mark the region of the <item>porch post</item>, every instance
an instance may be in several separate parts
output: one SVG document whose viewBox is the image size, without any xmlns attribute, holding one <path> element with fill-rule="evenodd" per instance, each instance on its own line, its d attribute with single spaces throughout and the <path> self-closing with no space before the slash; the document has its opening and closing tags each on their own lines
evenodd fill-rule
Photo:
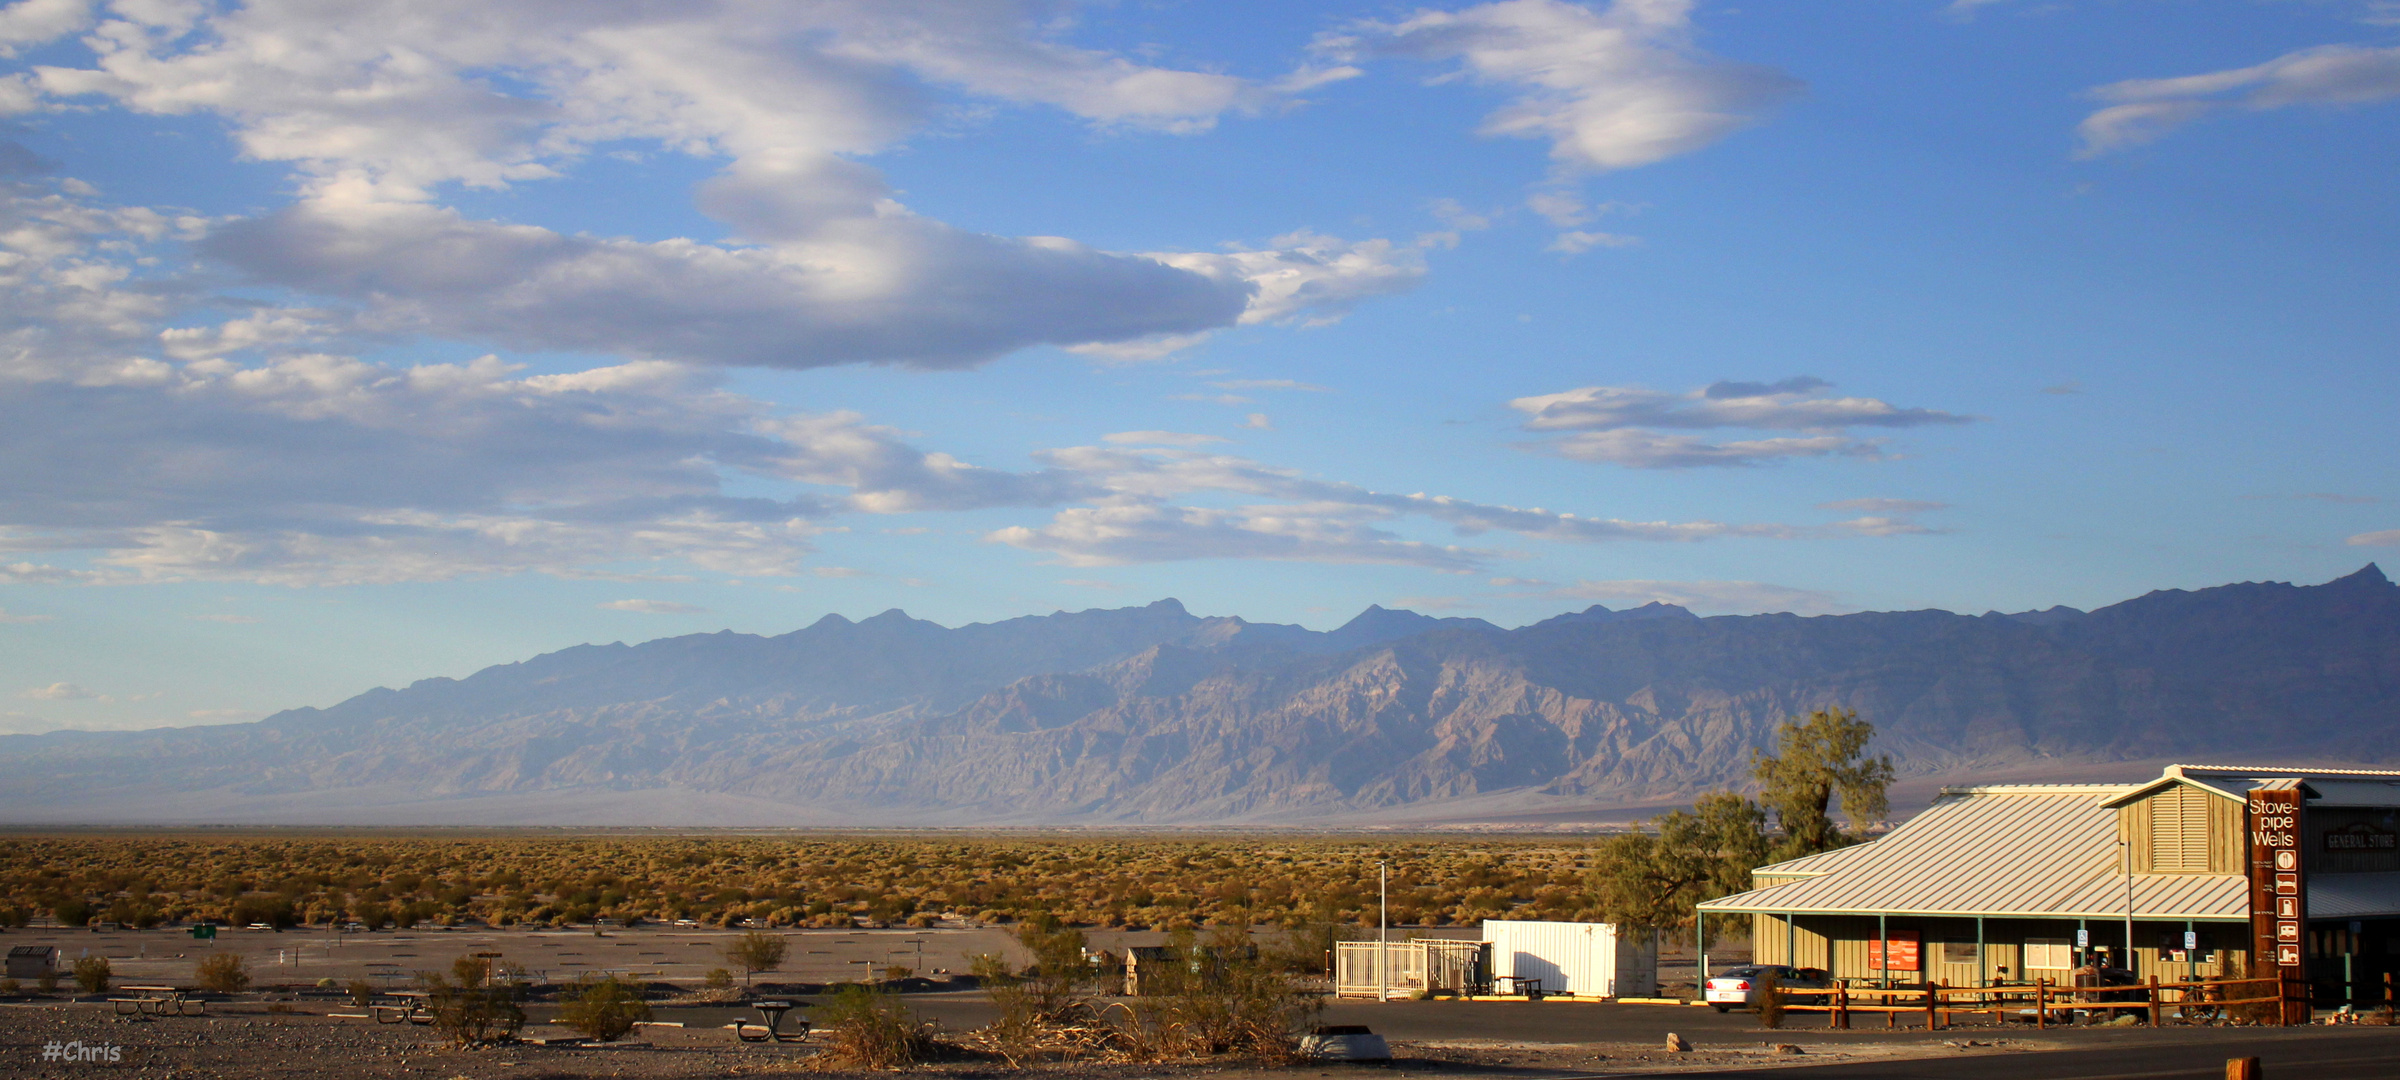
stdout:
<svg viewBox="0 0 2400 1080">
<path fill-rule="evenodd" d="M 1706 1002 L 1708 971 L 1705 928 L 1705 911 L 1696 911 L 1697 984 L 1698 996 L 1702 1002 Z"/>
<path fill-rule="evenodd" d="M 1985 916 L 1978 915 L 1976 919 L 1977 931 L 1978 987 L 1988 986 L 1988 964 L 1986 938 Z"/>
<path fill-rule="evenodd" d="M 1889 973 L 1891 944 L 1888 933 L 1888 914 L 1878 913 L 1878 931 L 1879 939 L 1877 947 L 1879 966 L 1879 980 L 1883 989 L 1888 989 L 1890 984 Z"/>
</svg>

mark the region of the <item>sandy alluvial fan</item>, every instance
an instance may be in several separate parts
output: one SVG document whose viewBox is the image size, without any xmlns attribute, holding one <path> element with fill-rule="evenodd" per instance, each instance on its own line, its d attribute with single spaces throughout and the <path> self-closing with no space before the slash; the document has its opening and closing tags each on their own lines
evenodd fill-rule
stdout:
<svg viewBox="0 0 2400 1080">
<path fill-rule="evenodd" d="M 1374 608 L 1334 632 L 1190 615 L 1175 601 L 948 628 L 890 612 L 857 623 L 835 616 L 778 638 L 725 633 L 563 650 L 458 680 L 436 679 L 245 725 L 132 733 L 65 733 L 0 738 L 0 808 L 13 820 L 146 820 L 195 815 L 218 821 L 733 824 L 1338 821 L 1343 814 L 1453 806 L 1479 813 L 1668 802 L 1739 778 L 1780 721 L 1817 707 L 1847 706 L 1871 721 L 1906 776 L 2056 762 L 2274 753 L 2382 761 L 2400 728 L 2400 590 L 2372 566 L 2326 585 L 2246 584 L 2153 594 L 2097 610 L 1967 616 L 1938 611 L 1698 618 L 1675 606 L 1574 613 L 1518 629 Z"/>
</svg>

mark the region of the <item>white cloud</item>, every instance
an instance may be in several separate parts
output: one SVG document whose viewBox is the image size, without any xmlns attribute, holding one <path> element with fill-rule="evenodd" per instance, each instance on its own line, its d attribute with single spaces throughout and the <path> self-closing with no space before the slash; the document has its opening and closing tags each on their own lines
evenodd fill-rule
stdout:
<svg viewBox="0 0 2400 1080">
<path fill-rule="evenodd" d="M 1759 465 L 1787 459 L 1838 455 L 1871 458 L 1881 456 L 1879 445 L 1873 440 L 1855 440 L 1839 436 L 1792 437 L 1712 443 L 1691 435 L 1672 435 L 1637 429 L 1579 433 L 1545 444 L 1552 452 L 1576 460 L 1648 469 Z"/>
<path fill-rule="evenodd" d="M 92 0 L 20 0 L 0 9 L 0 57 L 14 57 L 22 47 L 44 44 L 88 27 L 92 21 Z"/>
<path fill-rule="evenodd" d="M 1110 433 L 1103 436 L 1103 440 L 1112 444 L 1129 445 L 1196 446 L 1230 441 L 1224 437 L 1200 434 L 1153 430 Z"/>
<path fill-rule="evenodd" d="M 1752 581 L 1727 581 L 1585 580 L 1555 590 L 1556 598 L 1597 602 L 1614 607 L 1638 606 L 1652 602 L 1679 605 L 1703 614 L 1778 612 L 1811 615 L 1850 610 L 1834 594 Z"/>
<path fill-rule="evenodd" d="M 0 608 L 0 625 L 14 624 L 18 625 L 31 624 L 52 621 L 55 617 L 50 615 L 42 614 L 12 614 L 4 608 Z"/>
<path fill-rule="evenodd" d="M 2298 105 L 2335 106 L 2371 103 L 2400 96 L 2400 47 L 2373 48 L 2347 45 L 2329 45 L 2294 51 L 2254 66 L 2179 77 L 2126 80 L 2093 89 L 2091 96 L 2111 104 L 2089 115 L 2077 128 L 2083 143 L 2078 156 L 2090 157 L 2156 140 L 2190 121 L 2224 109 L 2266 111 Z"/>
<path fill-rule="evenodd" d="M 1511 400 L 1509 406 L 1527 415 L 1523 428 L 1533 432 L 1574 432 L 1539 445 L 1546 450 L 1576 459 L 1641 469 L 1755 465 L 1792 458 L 1839 456 L 1874 458 L 1885 456 L 1880 440 L 1854 438 L 1844 433 L 1851 427 L 1901 428 L 1969 423 L 1976 418 L 1929 409 L 1896 407 L 1875 398 L 1821 396 L 1830 383 L 1806 375 L 1771 383 L 1719 382 L 1680 395 L 1635 387 L 1593 386 Z M 1799 431 L 1799 436 L 1712 442 L 1692 436 L 1659 433 L 1656 428 L 1705 429 L 1735 428 Z"/>
<path fill-rule="evenodd" d="M 1265 86 L 1214 72 L 1169 70 L 1063 44 L 1048 3 L 717 0 L 681 5 L 497 5 L 459 0 L 260 0 L 223 11 L 169 4 L 118 4 L 87 40 L 97 55 L 91 68 L 39 67 L 35 84 L 56 103 L 101 98 L 141 113 L 221 116 L 247 157 L 290 164 L 302 197 L 284 210 L 217 227 L 203 249 L 261 281 L 338 301 L 357 332 L 426 334 L 543 349 L 787 368 L 870 361 L 959 367 L 1039 343 L 1156 356 L 1238 323 L 1333 320 L 1362 298 L 1408 288 L 1423 271 L 1413 250 L 1306 234 L 1276 248 L 1196 255 L 1180 268 L 1157 256 L 1096 251 L 1063 238 L 976 235 L 910 213 L 863 158 L 891 148 L 935 115 L 929 85 L 984 99 L 1060 108 L 1102 127 L 1192 131 L 1344 73 L 1338 69 Z M 697 193 L 701 209 L 734 227 L 742 244 L 610 239 L 470 219 L 431 203 L 458 187 L 501 188 L 563 176 L 596 146 L 630 140 L 725 164 Z M 81 16 L 18 5 L 24 35 L 55 35 Z M 227 327 L 182 329 L 170 353 L 212 347 Z"/>
<path fill-rule="evenodd" d="M 2393 529 L 2356 534 L 2347 538 L 2346 544 L 2353 546 L 2400 546 L 2400 529 Z"/>
<path fill-rule="evenodd" d="M 1595 248 L 1617 248 L 1637 246 L 1642 242 L 1638 237 L 1594 231 L 1571 231 L 1561 233 L 1543 250 L 1570 255 L 1580 254 Z"/>
<path fill-rule="evenodd" d="M 59 701 L 92 699 L 98 696 L 78 685 L 67 682 L 57 682 L 48 685 L 23 691 L 20 696 L 26 699 Z"/>
<path fill-rule="evenodd" d="M 1240 426 L 1246 429 L 1267 430 L 1274 430 L 1274 426 L 1266 413 L 1250 413 Z"/>
<path fill-rule="evenodd" d="M 1902 514 L 1932 512 L 1949 508 L 1950 504 L 1932 501 L 1874 497 L 1832 501 L 1816 504 L 1821 509 L 1877 514 Z"/>
<path fill-rule="evenodd" d="M 825 578 L 852 578 L 870 576 L 868 571 L 855 568 L 835 566 L 820 566 L 811 568 L 810 573 L 815 576 Z"/>
<path fill-rule="evenodd" d="M 1326 393 L 1332 392 L 1329 387 L 1286 379 L 1238 379 L 1210 382 L 1211 386 L 1226 390 L 1289 390 Z"/>
<path fill-rule="evenodd" d="M 1318 39 L 1319 52 L 1344 59 L 1383 54 L 1460 61 L 1462 74 L 1479 82 L 1509 87 L 1519 95 L 1484 121 L 1482 134 L 1550 139 L 1552 158 L 1563 172 L 1610 170 L 1644 165 L 1700 149 L 1752 121 L 1753 113 L 1798 90 L 1799 82 L 1775 70 L 1718 61 L 1692 46 L 1691 0 L 1616 0 L 1600 10 L 1559 0 L 1507 0 L 1450 12 L 1424 11 L 1398 22 L 1361 22 L 1347 32 Z"/>
<path fill-rule="evenodd" d="M 600 609 L 650 614 L 693 614 L 706 612 L 705 608 L 680 602 L 644 599 L 626 599 L 606 602 L 597 605 Z"/>
</svg>

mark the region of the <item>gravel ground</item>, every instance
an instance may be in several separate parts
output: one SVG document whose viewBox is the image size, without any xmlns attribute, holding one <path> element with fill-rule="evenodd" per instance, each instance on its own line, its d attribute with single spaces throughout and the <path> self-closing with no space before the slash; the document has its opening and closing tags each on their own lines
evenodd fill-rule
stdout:
<svg viewBox="0 0 2400 1080">
<path fill-rule="evenodd" d="M 610 1047 L 515 1045 L 472 1051 L 445 1049 L 432 1029 L 305 1013 L 271 1013 L 256 1005 L 211 1006 L 213 1016 L 149 1020 L 117 1017 L 106 1005 L 17 1005 L 0 1009 L 0 1075 L 48 1080 L 108 1074 L 224 1080 L 336 1077 L 381 1080 L 562 1080 L 585 1077 L 733 1077 L 808 1071 L 809 1044 L 744 1044 L 718 1027 L 645 1027 L 624 1043 Z M 1763 1066 L 2010 1052 L 2051 1048 L 2031 1040 L 1905 1041 L 1859 1046 L 1808 1046 L 1801 1056 L 1780 1054 L 1754 1032 L 1741 1039 L 1707 1039 L 1691 1053 L 1668 1053 L 1657 1043 L 1524 1044 L 1488 1040 L 1394 1041 L 1395 1062 L 1388 1066 L 1313 1065 L 1271 1070 L 1239 1062 L 1043 1067 L 1038 1074 L 1063 1078 L 1174 1080 L 1204 1076 L 1306 1080 L 1363 1072 L 1372 1077 L 1517 1076 L 1754 1068 Z M 986 1061 L 957 1061 L 929 1067 L 927 1073 L 965 1080 L 1003 1075 L 1008 1071 Z M 565 1030 L 537 1023 L 529 1035 Z"/>
</svg>

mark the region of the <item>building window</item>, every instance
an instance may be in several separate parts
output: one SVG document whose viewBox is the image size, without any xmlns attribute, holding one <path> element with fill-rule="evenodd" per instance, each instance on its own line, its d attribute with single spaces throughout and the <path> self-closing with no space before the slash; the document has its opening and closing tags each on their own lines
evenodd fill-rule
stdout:
<svg viewBox="0 0 2400 1080">
<path fill-rule="evenodd" d="M 1978 961 L 1976 943 L 1972 942 L 1944 941 L 1942 945 L 1942 962 L 1948 964 L 1971 965 Z"/>
<path fill-rule="evenodd" d="M 2189 787 L 2179 785 L 2161 792 L 2150 801 L 2150 863 L 2153 873 L 2203 873 L 2208 872 L 2210 795 Z"/>
<path fill-rule="evenodd" d="M 2030 971 L 2040 969 L 2068 970 L 2075 967 L 2071 943 L 2066 939 L 2027 939 L 2024 944 L 2024 967 Z"/>
</svg>

